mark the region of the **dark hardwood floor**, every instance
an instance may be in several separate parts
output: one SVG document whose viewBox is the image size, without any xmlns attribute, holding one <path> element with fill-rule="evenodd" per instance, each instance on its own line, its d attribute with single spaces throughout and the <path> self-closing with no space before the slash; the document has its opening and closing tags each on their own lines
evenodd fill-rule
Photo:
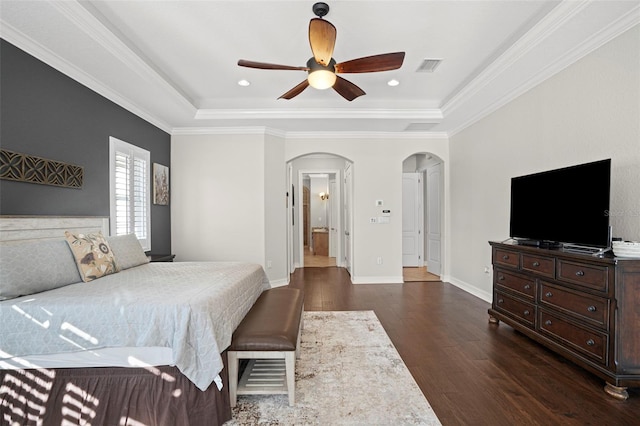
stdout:
<svg viewBox="0 0 640 426">
<path fill-rule="evenodd" d="M 489 304 L 447 283 L 437 282 L 413 282 L 402 284 L 352 284 L 344 268 L 299 268 L 291 277 L 290 286 L 305 289 L 305 311 L 374 310 L 402 358 L 443 425 L 640 425 L 640 388 L 630 388 L 628 401 L 617 401 L 603 392 L 603 381 L 534 342 L 505 324 L 489 324 L 487 311 Z"/>
</svg>

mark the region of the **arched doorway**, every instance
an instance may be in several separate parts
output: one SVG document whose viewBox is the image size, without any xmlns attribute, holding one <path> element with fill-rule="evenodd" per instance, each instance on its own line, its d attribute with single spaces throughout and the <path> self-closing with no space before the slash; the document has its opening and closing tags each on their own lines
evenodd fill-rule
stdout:
<svg viewBox="0 0 640 426">
<path fill-rule="evenodd" d="M 322 260 L 321 256 L 326 256 L 330 262 L 316 262 L 316 266 L 331 265 L 350 269 L 352 246 L 350 238 L 351 214 L 349 209 L 352 204 L 346 200 L 352 192 L 345 192 L 345 170 L 351 168 L 351 162 L 346 158 L 329 153 L 315 153 L 298 156 L 287 163 L 289 187 L 292 195 L 288 211 L 288 240 L 289 273 L 300 267 L 308 267 L 313 262 L 305 262 L 305 253 L 318 257 L 311 260 Z M 326 246 L 318 246 L 324 243 L 325 238 Z"/>
<path fill-rule="evenodd" d="M 403 162 L 403 192 L 402 237 L 403 275 L 404 281 L 439 281 L 442 273 L 443 246 L 442 242 L 443 216 L 443 176 L 442 172 L 443 164 L 442 160 L 436 156 L 428 153 L 416 153 L 406 158 Z"/>
</svg>

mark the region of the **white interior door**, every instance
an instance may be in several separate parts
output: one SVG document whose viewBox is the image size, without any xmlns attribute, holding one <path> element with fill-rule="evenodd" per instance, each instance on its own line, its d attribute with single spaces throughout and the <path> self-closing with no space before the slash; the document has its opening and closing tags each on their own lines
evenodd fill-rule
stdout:
<svg viewBox="0 0 640 426">
<path fill-rule="evenodd" d="M 440 163 L 428 168 L 426 172 L 427 188 L 427 228 L 426 232 L 427 238 L 427 270 L 433 274 L 440 275 L 442 266 L 441 265 L 441 217 L 442 195 L 441 191 L 442 185 L 442 164 Z"/>
<path fill-rule="evenodd" d="M 423 247 L 423 230 L 422 197 L 423 190 L 422 183 L 422 173 L 403 173 L 402 201 L 402 233 L 403 267 L 414 267 L 423 266 L 423 257 L 422 253 Z"/>
<path fill-rule="evenodd" d="M 352 274 L 352 216 L 352 197 L 353 185 L 352 168 L 350 164 L 348 164 L 345 170 L 344 191 L 344 197 L 343 201 L 344 207 L 344 253 L 345 267 L 351 276 Z"/>
</svg>

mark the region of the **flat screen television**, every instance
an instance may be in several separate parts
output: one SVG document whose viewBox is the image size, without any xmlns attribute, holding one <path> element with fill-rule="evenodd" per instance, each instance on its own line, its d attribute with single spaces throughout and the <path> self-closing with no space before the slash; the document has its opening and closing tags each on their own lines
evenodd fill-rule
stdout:
<svg viewBox="0 0 640 426">
<path fill-rule="evenodd" d="M 511 182 L 510 237 L 523 244 L 540 245 L 559 245 L 565 243 L 577 246 L 606 248 L 610 246 L 609 216 L 610 194 L 610 179 L 611 159 L 599 161 L 512 178 Z"/>
</svg>

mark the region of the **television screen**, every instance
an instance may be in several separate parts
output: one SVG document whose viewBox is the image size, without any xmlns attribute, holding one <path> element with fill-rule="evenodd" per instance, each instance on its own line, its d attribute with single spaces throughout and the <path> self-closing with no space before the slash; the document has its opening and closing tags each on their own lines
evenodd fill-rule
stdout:
<svg viewBox="0 0 640 426">
<path fill-rule="evenodd" d="M 611 159 L 598 161 L 524 176 L 514 177 L 511 182 L 510 237 L 515 239 L 530 240 L 535 242 L 566 243 L 591 247 L 608 247 L 610 243 L 609 226 L 610 178 Z"/>
</svg>

